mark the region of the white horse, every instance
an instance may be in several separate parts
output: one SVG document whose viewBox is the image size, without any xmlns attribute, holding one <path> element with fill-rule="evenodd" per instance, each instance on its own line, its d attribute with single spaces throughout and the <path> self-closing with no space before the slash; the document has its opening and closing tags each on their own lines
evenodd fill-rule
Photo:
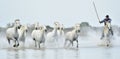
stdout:
<svg viewBox="0 0 120 59">
<path fill-rule="evenodd" d="M 70 46 L 71 43 L 73 47 L 73 41 L 76 41 L 77 42 L 77 46 L 76 46 L 78 49 L 78 37 L 80 33 L 80 24 L 76 24 L 73 30 L 66 33 L 65 35 L 65 39 L 64 48 L 69 40 L 69 42 L 70 42 L 68 46 Z"/>
<path fill-rule="evenodd" d="M 28 27 L 26 25 L 22 25 L 20 29 L 18 31 L 19 35 L 19 39 L 18 37 L 19 41 L 22 41 L 24 46 L 25 42 L 26 36 L 26 34 L 28 30 Z"/>
<path fill-rule="evenodd" d="M 45 26 L 40 26 L 39 28 L 41 29 L 36 29 L 32 31 L 31 35 L 33 39 L 35 42 L 35 47 L 37 47 L 37 45 L 40 49 L 40 44 L 43 43 L 44 44 L 45 43 L 45 39 L 47 30 Z"/>
<path fill-rule="evenodd" d="M 57 42 L 58 36 L 58 31 L 60 28 L 59 29 L 60 24 L 57 22 L 54 23 L 55 26 L 53 30 L 47 34 L 47 40 L 49 41 L 50 40 L 54 41 L 55 39 Z"/>
<path fill-rule="evenodd" d="M 59 43 L 58 42 L 59 38 L 60 40 L 58 32 L 61 33 L 58 31 L 62 30 L 60 28 L 60 23 L 58 22 L 54 22 L 54 27 L 52 31 L 47 33 L 46 40 L 46 46 L 48 47 L 52 47 L 50 46 L 55 47 L 57 47 Z"/>
<path fill-rule="evenodd" d="M 60 38 L 64 36 L 64 28 L 63 24 L 59 26 L 58 29 L 57 34 L 58 32 L 58 37 Z"/>
<path fill-rule="evenodd" d="M 106 22 L 106 26 L 105 24 L 103 32 L 104 37 L 103 35 L 103 41 L 105 45 L 105 46 L 109 46 L 111 42 L 110 40 L 111 34 L 111 30 L 110 32 L 111 26 L 112 25 L 108 22 Z"/>
<path fill-rule="evenodd" d="M 9 45 L 10 44 L 10 40 L 13 40 L 15 44 L 14 43 L 13 47 L 18 47 L 19 45 L 19 41 L 18 40 L 19 36 L 18 29 L 20 29 L 20 25 L 21 27 L 19 20 L 15 20 L 14 26 L 12 28 L 8 28 L 6 31 L 6 37 L 8 41 Z"/>
<path fill-rule="evenodd" d="M 55 45 L 57 46 L 58 47 L 63 47 L 65 38 L 64 28 L 63 24 L 60 24 L 57 31 L 57 41 Z M 56 45 L 56 44 L 57 44 L 58 45 Z"/>
</svg>

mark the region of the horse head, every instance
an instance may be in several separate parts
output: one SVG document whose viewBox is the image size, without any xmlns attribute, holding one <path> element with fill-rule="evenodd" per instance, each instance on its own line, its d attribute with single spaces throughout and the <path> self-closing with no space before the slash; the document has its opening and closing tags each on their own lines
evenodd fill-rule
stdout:
<svg viewBox="0 0 120 59">
<path fill-rule="evenodd" d="M 21 26 L 20 21 L 19 19 L 16 19 L 14 25 L 16 28 L 20 29 Z"/>
<path fill-rule="evenodd" d="M 54 28 L 58 30 L 60 29 L 60 23 L 58 22 L 54 22 L 55 27 Z"/>
<path fill-rule="evenodd" d="M 28 26 L 26 24 L 25 26 L 21 26 L 20 30 L 22 31 L 26 31 L 27 33 L 28 29 Z"/>
<path fill-rule="evenodd" d="M 36 30 L 39 29 L 39 22 L 36 22 L 35 24 L 35 28 Z"/>
<path fill-rule="evenodd" d="M 77 34 L 81 33 L 80 32 L 80 24 L 78 22 L 76 25 L 75 23 L 74 29 L 75 29 Z"/>
<path fill-rule="evenodd" d="M 40 25 L 40 31 L 47 33 L 47 29 L 46 26 Z"/>
<path fill-rule="evenodd" d="M 65 34 L 63 33 L 64 31 L 64 25 L 63 24 L 58 27 L 58 31 L 59 35 Z"/>
</svg>

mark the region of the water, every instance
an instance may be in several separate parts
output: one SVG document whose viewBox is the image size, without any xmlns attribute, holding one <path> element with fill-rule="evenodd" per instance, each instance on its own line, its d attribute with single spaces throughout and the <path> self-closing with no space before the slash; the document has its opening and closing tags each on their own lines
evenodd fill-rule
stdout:
<svg viewBox="0 0 120 59">
<path fill-rule="evenodd" d="M 0 59 L 120 59 L 120 40 L 118 39 L 113 40 L 112 43 L 113 41 L 113 46 L 111 47 L 98 46 L 98 43 L 101 41 L 98 39 L 92 38 L 86 37 L 88 38 L 84 37 L 80 37 L 82 38 L 79 38 L 79 46 L 78 50 L 74 44 L 74 47 L 66 48 L 68 49 L 62 47 L 64 46 L 61 45 L 62 43 L 60 44 L 61 46 L 56 48 L 56 47 L 51 46 L 47 47 L 47 46 L 40 49 L 38 49 L 34 48 L 34 44 L 32 40 L 29 38 L 26 39 L 30 39 L 25 41 L 28 42 L 30 42 L 25 44 L 25 48 L 24 49 L 20 47 L 18 48 L 12 48 L 12 46 L 9 46 L 6 40 L 5 39 L 4 37 L 3 39 L 0 43 Z"/>
<path fill-rule="evenodd" d="M 81 48 L 77 49 L 73 48 L 66 49 L 62 48 L 54 48 L 40 49 L 0 49 L 0 59 L 120 59 L 120 49 L 119 51 L 120 47 L 109 47 L 111 48 L 103 47 L 98 47 L 100 48 L 96 47 L 91 47 L 93 48 Z"/>
</svg>

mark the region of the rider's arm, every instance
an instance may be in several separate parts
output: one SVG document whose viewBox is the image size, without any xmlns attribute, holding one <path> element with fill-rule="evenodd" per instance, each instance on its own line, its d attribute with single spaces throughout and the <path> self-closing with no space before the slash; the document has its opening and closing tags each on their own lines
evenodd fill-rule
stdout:
<svg viewBox="0 0 120 59">
<path fill-rule="evenodd" d="M 104 21 L 106 20 L 102 20 L 102 21 L 99 22 L 101 23 L 106 22 Z"/>
<path fill-rule="evenodd" d="M 110 19 L 107 21 L 111 23 L 112 20 Z"/>
</svg>

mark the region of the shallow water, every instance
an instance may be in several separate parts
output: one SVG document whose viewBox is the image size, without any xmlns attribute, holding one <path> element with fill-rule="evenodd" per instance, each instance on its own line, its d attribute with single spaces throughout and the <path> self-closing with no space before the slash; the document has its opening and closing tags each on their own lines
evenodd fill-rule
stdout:
<svg viewBox="0 0 120 59">
<path fill-rule="evenodd" d="M 112 40 L 112 47 L 102 47 L 97 45 L 102 41 L 98 38 L 101 36 L 97 35 L 91 35 L 86 37 L 85 35 L 85 37 L 81 37 L 77 40 L 79 40 L 79 47 L 77 50 L 75 44 L 74 47 L 71 48 L 71 47 L 67 49 L 65 48 L 63 48 L 64 38 L 63 41 L 60 41 L 58 42 L 60 46 L 57 47 L 53 45 L 54 46 L 45 46 L 45 48 L 39 49 L 35 49 L 34 47 L 34 43 L 32 39 L 30 38 L 32 37 L 27 37 L 25 44 L 25 49 L 21 48 L 22 47 L 18 48 L 12 48 L 11 49 L 12 45 L 9 45 L 5 37 L 5 35 L 4 37 L 1 33 L 0 35 L 1 35 L 0 41 L 1 39 L 0 44 L 0 59 L 120 59 L 120 39 L 119 39 L 120 37 L 114 37 L 116 38 Z"/>
<path fill-rule="evenodd" d="M 94 47 L 90 48 L 90 47 L 88 48 L 78 48 L 80 49 L 71 48 L 67 49 L 63 48 L 53 48 L 39 49 L 0 49 L 0 59 L 120 59 L 120 49 L 119 51 L 120 47 L 107 47 L 109 48 L 105 47 Z"/>
</svg>

